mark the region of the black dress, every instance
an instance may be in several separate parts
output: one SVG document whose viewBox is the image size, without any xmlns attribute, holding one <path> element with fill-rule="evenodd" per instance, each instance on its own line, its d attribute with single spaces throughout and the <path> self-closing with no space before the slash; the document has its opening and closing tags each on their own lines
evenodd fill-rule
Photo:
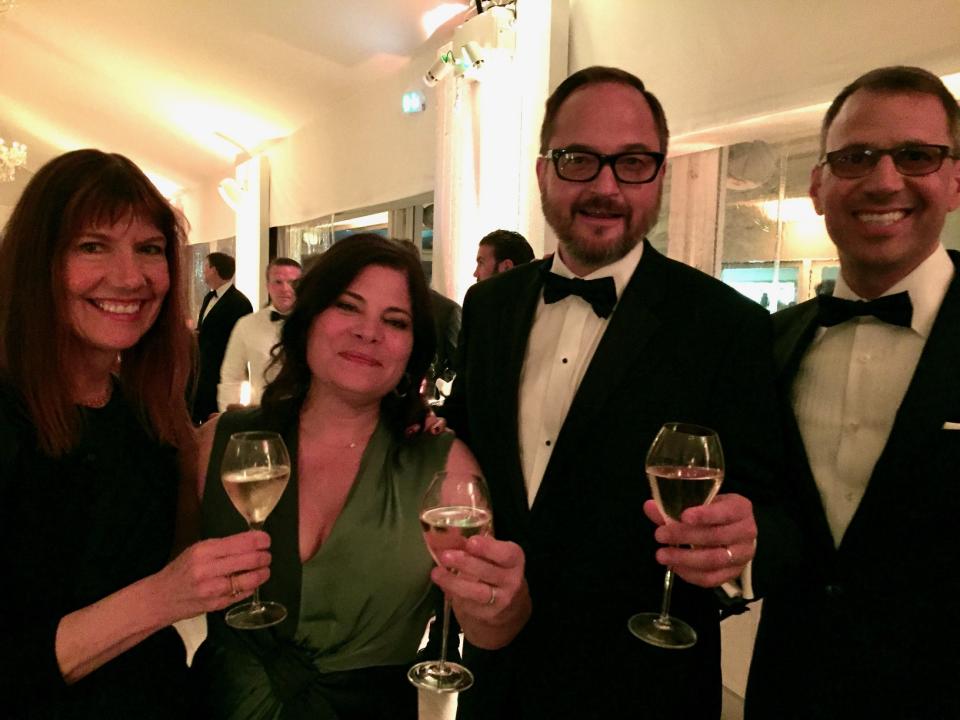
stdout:
<svg viewBox="0 0 960 720">
<path fill-rule="evenodd" d="M 194 705 L 188 692 L 184 645 L 172 627 L 164 628 L 72 685 L 65 685 L 53 649 L 59 619 L 161 569 L 169 561 L 175 521 L 178 473 L 175 450 L 152 440 L 117 387 L 109 404 L 100 410 L 83 409 L 84 427 L 79 447 L 59 459 L 50 458 L 37 447 L 35 432 L 13 392 L 0 385 L 0 553 L 4 581 L 0 590 L 0 658 L 0 716 L 14 718 L 166 718 L 189 716 Z"/>
</svg>

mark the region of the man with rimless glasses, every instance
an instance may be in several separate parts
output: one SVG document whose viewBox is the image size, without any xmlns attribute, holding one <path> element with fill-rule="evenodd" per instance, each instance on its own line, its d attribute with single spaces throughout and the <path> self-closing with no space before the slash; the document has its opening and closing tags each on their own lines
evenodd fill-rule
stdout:
<svg viewBox="0 0 960 720">
<path fill-rule="evenodd" d="M 753 568 L 754 589 L 766 596 L 748 685 L 747 718 L 959 718 L 960 626 L 955 616 L 960 590 L 960 551 L 955 530 L 960 504 L 960 254 L 945 250 L 940 238 L 947 214 L 960 205 L 960 111 L 956 100 L 935 75 L 915 67 L 886 67 L 866 73 L 843 90 L 828 109 L 821 131 L 821 161 L 812 171 L 810 194 L 840 255 L 841 271 L 832 297 L 820 297 L 774 315 L 778 369 L 788 404 L 788 439 L 793 501 L 802 535 L 802 543 L 761 541 Z"/>
<path fill-rule="evenodd" d="M 498 641 L 480 648 L 468 643 L 464 663 L 474 671 L 476 686 L 459 698 L 461 719 L 719 718 L 721 701 L 719 649 L 720 584 L 737 579 L 753 555 L 757 531 L 752 509 L 775 479 L 773 468 L 780 453 L 769 314 L 714 278 L 660 255 L 645 239 L 659 212 L 669 132 L 661 105 L 636 76 L 615 68 L 591 66 L 565 79 L 546 103 L 537 171 L 543 211 L 559 242 L 556 254 L 473 285 L 465 299 L 457 382 L 444 410 L 450 424 L 475 452 L 492 491 L 496 538 L 471 537 L 466 551 L 450 554 L 433 576 L 449 596 L 469 639 L 472 627 L 498 628 Z M 661 425 L 672 420 L 701 424 L 719 431 L 728 467 L 723 489 L 711 505 L 687 509 L 679 523 L 661 526 L 645 474 L 645 455 Z M 626 627 L 631 615 L 660 608 L 665 563 L 677 571 L 671 612 L 694 626 L 699 639 L 691 649 L 667 650 L 641 642 Z"/>
</svg>

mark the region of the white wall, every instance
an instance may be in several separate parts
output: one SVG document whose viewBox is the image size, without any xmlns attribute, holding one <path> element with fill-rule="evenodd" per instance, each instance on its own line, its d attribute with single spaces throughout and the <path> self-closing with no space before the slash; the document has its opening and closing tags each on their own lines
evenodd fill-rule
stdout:
<svg viewBox="0 0 960 720">
<path fill-rule="evenodd" d="M 663 102 L 673 136 L 780 110 L 796 108 L 830 100 L 842 86 L 872 67 L 896 64 L 920 65 L 940 75 L 960 71 L 960 3 L 955 0 L 844 0 L 838 3 L 827 0 L 671 0 L 571 0 L 571 71 L 595 64 L 617 65 L 638 74 Z"/>
</svg>

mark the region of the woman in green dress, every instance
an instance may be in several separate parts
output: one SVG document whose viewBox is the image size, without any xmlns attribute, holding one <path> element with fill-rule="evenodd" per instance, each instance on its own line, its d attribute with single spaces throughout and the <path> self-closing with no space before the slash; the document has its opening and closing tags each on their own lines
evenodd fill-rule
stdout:
<svg viewBox="0 0 960 720">
<path fill-rule="evenodd" d="M 433 565 L 422 538 L 419 522 L 419 502 L 434 473 L 443 469 L 480 472 L 469 450 L 449 433 L 419 433 L 426 411 L 418 390 L 434 352 L 434 335 L 428 291 L 417 257 L 400 244 L 374 235 L 357 235 L 342 241 L 323 254 L 299 283 L 297 304 L 285 323 L 274 360 L 282 365 L 276 380 L 266 389 L 260 408 L 225 413 L 205 430 L 201 450 L 203 477 L 199 478 L 204 536 L 217 537 L 238 531 L 245 523 L 229 502 L 221 485 L 219 465 L 228 436 L 235 432 L 263 428 L 280 432 L 296 460 L 288 487 L 265 525 L 272 539 L 271 579 L 262 588 L 263 597 L 281 602 L 288 608 L 288 619 L 271 629 L 256 631 L 233 630 L 224 623 L 222 613 L 208 615 L 209 637 L 194 662 L 213 718 L 387 718 L 394 720 L 417 717 L 417 695 L 405 678 L 439 598 L 430 576 Z"/>
</svg>

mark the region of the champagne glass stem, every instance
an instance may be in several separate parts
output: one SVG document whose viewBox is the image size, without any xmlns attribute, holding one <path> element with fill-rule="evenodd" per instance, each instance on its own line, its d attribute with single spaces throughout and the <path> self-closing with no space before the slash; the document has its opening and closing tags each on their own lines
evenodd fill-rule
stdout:
<svg viewBox="0 0 960 720">
<path fill-rule="evenodd" d="M 251 612 L 257 613 L 258 612 L 262 612 L 263 608 L 260 598 L 260 587 L 259 585 L 254 589 L 250 604 L 251 608 Z M 262 522 L 251 522 L 247 524 L 251 530 L 262 530 L 264 523 Z"/>
<path fill-rule="evenodd" d="M 665 573 L 664 580 L 664 587 L 660 615 L 656 622 L 661 627 L 670 627 L 670 622 L 669 607 L 670 609 L 673 581 L 673 572 L 672 568 L 668 567 Z"/>
<path fill-rule="evenodd" d="M 449 599 L 444 592 L 443 621 L 440 658 L 439 662 L 438 673 L 442 676 L 447 673 L 446 663 L 448 643 L 449 621 L 451 608 Z"/>
</svg>

